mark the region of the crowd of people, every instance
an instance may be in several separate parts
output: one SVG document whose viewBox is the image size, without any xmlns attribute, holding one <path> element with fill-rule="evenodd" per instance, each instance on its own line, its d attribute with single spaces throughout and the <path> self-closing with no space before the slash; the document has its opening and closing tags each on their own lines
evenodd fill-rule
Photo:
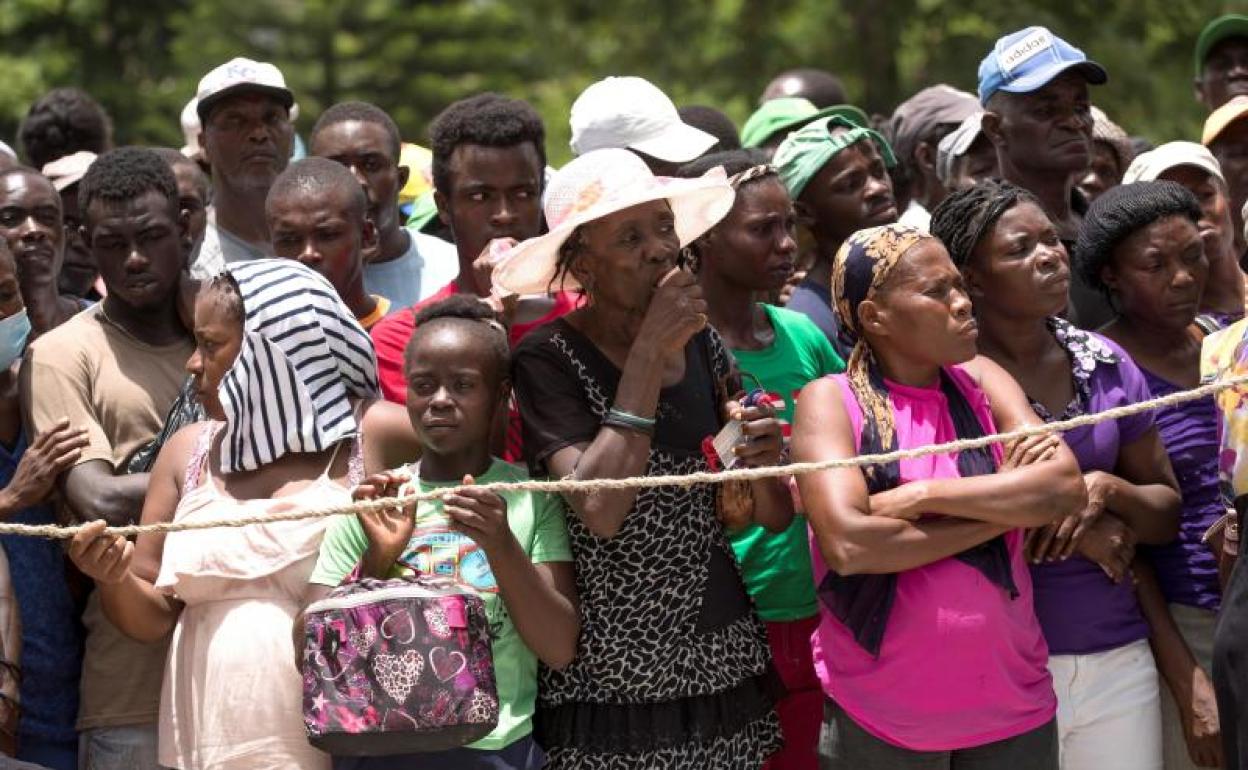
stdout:
<svg viewBox="0 0 1248 770">
<path fill-rule="evenodd" d="M 1034 26 L 1002 36 L 979 64 L 976 93 L 932 84 L 883 115 L 868 115 L 821 69 L 781 73 L 741 129 L 713 106 L 680 106 L 642 77 L 608 77 L 585 88 L 569 111 L 573 161 L 549 168 L 543 119 L 523 100 L 486 92 L 450 104 L 428 127 L 426 149 L 376 105 L 352 100 L 325 109 L 304 141 L 296 135 L 297 99 L 276 66 L 239 57 L 206 73 L 182 116 L 185 148 L 113 147 L 110 117 L 87 93 L 56 88 L 29 108 L 15 151 L 0 145 L 0 519 L 24 524 L 82 524 L 71 541 L 0 535 L 0 767 L 84 770 L 756 769 L 779 770 L 1176 770 L 1248 767 L 1248 571 L 1235 568 L 1248 491 L 1248 403 L 1238 389 L 1051 433 L 1043 425 L 1168 396 L 1248 369 L 1248 15 L 1214 18 L 1195 39 L 1195 92 L 1208 113 L 1201 138 L 1150 144 L 1092 105 L 1114 75 L 1050 30 Z M 366 597 L 436 577 L 482 598 L 492 653 L 484 663 L 443 647 L 383 655 L 331 705 L 317 688 L 329 669 L 309 619 L 352 584 Z M 497 688 L 488 734 L 394 754 L 395 703 L 484 666 Z M 1038 427 L 1009 443 L 792 476 L 785 464 L 846 459 Z M 619 488 L 607 481 L 730 468 L 768 469 L 751 481 Z M 271 518 L 275 513 L 409 494 L 435 492 L 410 505 L 329 517 Z M 598 489 L 560 494 L 477 486 L 536 478 L 605 482 Z M 243 525 L 120 537 L 108 526 L 224 521 Z M 308 738 L 329 728 L 364 735 L 352 752 L 323 751 Z M 447 638 L 472 624 L 440 605 L 419 626 Z M 403 636 L 386 621 L 349 632 L 353 649 Z M 445 717 L 453 705 L 416 703 Z"/>
</svg>

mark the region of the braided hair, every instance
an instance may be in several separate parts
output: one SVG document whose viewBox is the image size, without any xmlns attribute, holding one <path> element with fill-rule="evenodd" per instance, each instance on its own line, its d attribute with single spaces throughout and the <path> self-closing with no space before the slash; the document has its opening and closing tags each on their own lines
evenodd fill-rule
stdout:
<svg viewBox="0 0 1248 770">
<path fill-rule="evenodd" d="M 967 266 L 976 247 L 982 238 L 1005 212 L 1022 202 L 1039 203 L 1035 196 L 1022 188 L 1005 181 L 995 180 L 985 180 L 971 187 L 951 194 L 933 210 L 929 231 L 944 243 L 954 264 L 960 270 Z"/>
</svg>

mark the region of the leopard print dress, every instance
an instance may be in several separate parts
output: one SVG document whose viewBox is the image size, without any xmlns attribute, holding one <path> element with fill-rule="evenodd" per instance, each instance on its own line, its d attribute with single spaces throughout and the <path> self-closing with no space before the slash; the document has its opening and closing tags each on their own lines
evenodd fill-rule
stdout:
<svg viewBox="0 0 1248 770">
<path fill-rule="evenodd" d="M 587 770 L 641 768 L 758 768 L 781 742 L 772 706 L 776 694 L 765 630 L 754 612 L 715 511 L 715 489 L 705 486 L 690 488 L 667 487 L 642 489 L 616 537 L 599 539 L 571 512 L 567 522 L 577 575 L 582 629 L 575 661 L 562 671 L 542 669 L 536 735 L 549 755 L 549 768 Z M 613 401 L 620 373 L 590 341 L 561 319 L 529 335 L 516 352 L 513 374 L 530 463 L 537 473 L 546 474 L 543 461 L 560 448 L 593 440 Z M 717 384 L 730 373 L 731 358 L 717 335 L 709 328 L 688 343 L 684 381 L 661 392 L 647 475 L 686 474 L 707 469 L 700 442 L 720 428 Z"/>
</svg>

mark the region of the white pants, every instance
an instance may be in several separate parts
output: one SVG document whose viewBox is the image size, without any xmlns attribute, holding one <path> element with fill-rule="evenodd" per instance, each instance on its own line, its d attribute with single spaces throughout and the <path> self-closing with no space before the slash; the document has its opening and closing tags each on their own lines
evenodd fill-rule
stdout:
<svg viewBox="0 0 1248 770">
<path fill-rule="evenodd" d="M 1141 640 L 1115 649 L 1088 655 L 1056 655 L 1049 658 L 1049 666 L 1058 702 L 1057 713 L 1060 767 L 1064 770 L 1163 770 L 1159 681 L 1154 659 L 1147 640 Z"/>
</svg>

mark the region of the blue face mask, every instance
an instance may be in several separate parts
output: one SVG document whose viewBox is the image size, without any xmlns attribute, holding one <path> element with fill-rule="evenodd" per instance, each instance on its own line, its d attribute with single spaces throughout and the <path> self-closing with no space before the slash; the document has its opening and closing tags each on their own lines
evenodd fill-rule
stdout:
<svg viewBox="0 0 1248 770">
<path fill-rule="evenodd" d="M 31 330 L 31 326 L 26 309 L 24 308 L 18 312 L 0 320 L 0 371 L 5 371 L 23 354 Z"/>
</svg>

